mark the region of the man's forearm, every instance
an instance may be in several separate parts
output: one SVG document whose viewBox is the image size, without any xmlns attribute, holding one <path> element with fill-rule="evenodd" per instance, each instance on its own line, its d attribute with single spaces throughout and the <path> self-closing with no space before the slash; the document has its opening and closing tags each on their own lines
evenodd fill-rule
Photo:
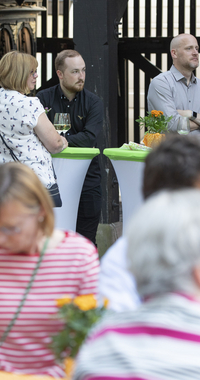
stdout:
<svg viewBox="0 0 200 380">
<path fill-rule="evenodd" d="M 193 115 L 193 111 L 189 110 L 177 110 L 180 115 L 184 117 L 188 117 L 190 122 L 190 129 L 191 131 L 199 129 L 200 125 L 200 115 L 198 112 L 195 116 L 195 119 L 192 118 L 194 118 Z"/>
</svg>

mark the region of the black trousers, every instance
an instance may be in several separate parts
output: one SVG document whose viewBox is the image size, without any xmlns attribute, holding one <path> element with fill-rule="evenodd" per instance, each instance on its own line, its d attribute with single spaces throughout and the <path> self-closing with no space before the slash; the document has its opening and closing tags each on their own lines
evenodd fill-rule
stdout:
<svg viewBox="0 0 200 380">
<path fill-rule="evenodd" d="M 76 228 L 76 232 L 84 236 L 90 240 L 96 245 L 96 234 L 100 218 L 101 212 L 102 197 L 101 194 L 101 186 L 100 186 L 82 193 L 81 194 L 79 205 L 77 220 Z"/>
</svg>

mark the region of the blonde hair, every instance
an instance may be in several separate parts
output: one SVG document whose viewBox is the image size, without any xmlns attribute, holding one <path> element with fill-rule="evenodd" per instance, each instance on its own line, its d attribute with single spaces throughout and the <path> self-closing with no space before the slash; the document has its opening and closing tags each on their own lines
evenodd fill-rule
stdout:
<svg viewBox="0 0 200 380">
<path fill-rule="evenodd" d="M 57 54 L 57 56 L 55 60 L 55 69 L 56 71 L 59 70 L 63 72 L 66 67 L 66 64 L 65 59 L 68 58 L 72 58 L 77 56 L 81 56 L 81 54 L 75 50 L 67 49 L 69 50 L 64 50 Z"/>
<path fill-rule="evenodd" d="M 33 170 L 26 165 L 20 163 L 8 162 L 10 163 L 0 164 L 0 207 L 10 201 L 13 200 L 19 201 L 22 205 L 26 207 L 34 213 L 38 211 L 40 207 L 44 212 L 44 220 L 40 224 L 41 228 L 43 232 L 46 236 L 51 236 L 54 228 L 54 222 L 53 203 L 49 194 L 45 187 L 42 184 L 37 176 L 33 171 Z"/>
<path fill-rule="evenodd" d="M 35 72 L 38 65 L 38 63 L 35 57 L 29 54 L 16 51 L 11 51 L 6 54 L 1 58 L 0 63 L 0 84 L 4 89 L 15 90 L 21 93 L 26 94 L 30 93 L 30 89 L 27 86 L 27 81 L 32 71 Z"/>
</svg>

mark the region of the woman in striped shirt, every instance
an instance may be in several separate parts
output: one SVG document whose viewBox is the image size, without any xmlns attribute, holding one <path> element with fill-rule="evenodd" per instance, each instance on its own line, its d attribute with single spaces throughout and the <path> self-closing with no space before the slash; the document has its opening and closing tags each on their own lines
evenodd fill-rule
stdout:
<svg viewBox="0 0 200 380">
<path fill-rule="evenodd" d="M 43 186 L 33 171 L 26 165 L 15 163 L 7 163 L 0 166 L 0 343 L 4 333 L 19 305 L 37 262 L 41 252 L 46 244 L 45 253 L 31 288 L 21 311 L 7 337 L 0 345 L 0 370 L 20 374 L 29 374 L 46 375 L 59 378 L 64 376 L 64 369 L 56 363 L 54 355 L 49 347 L 51 336 L 59 331 L 63 326 L 53 317 L 57 310 L 55 300 L 66 295 L 72 298 L 78 295 L 96 293 L 99 268 L 98 254 L 95 246 L 90 241 L 75 233 L 54 230 L 54 217 L 52 203 L 47 191 Z"/>
</svg>

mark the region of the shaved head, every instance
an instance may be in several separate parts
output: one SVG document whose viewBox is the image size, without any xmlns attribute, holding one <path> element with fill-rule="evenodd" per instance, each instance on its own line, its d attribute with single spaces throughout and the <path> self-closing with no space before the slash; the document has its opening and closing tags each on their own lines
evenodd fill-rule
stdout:
<svg viewBox="0 0 200 380">
<path fill-rule="evenodd" d="M 181 46 L 183 42 L 187 40 L 188 38 L 193 37 L 195 39 L 196 39 L 193 35 L 184 33 L 178 35 L 173 38 L 170 44 L 170 51 L 171 53 L 172 49 L 177 49 Z"/>
<path fill-rule="evenodd" d="M 170 46 L 170 50 L 173 62 L 173 64 L 179 72 L 183 74 L 187 79 L 189 81 L 191 77 L 192 72 L 198 67 L 199 63 L 199 48 L 197 40 L 194 36 L 190 34 L 182 33 L 172 39 Z"/>
</svg>

